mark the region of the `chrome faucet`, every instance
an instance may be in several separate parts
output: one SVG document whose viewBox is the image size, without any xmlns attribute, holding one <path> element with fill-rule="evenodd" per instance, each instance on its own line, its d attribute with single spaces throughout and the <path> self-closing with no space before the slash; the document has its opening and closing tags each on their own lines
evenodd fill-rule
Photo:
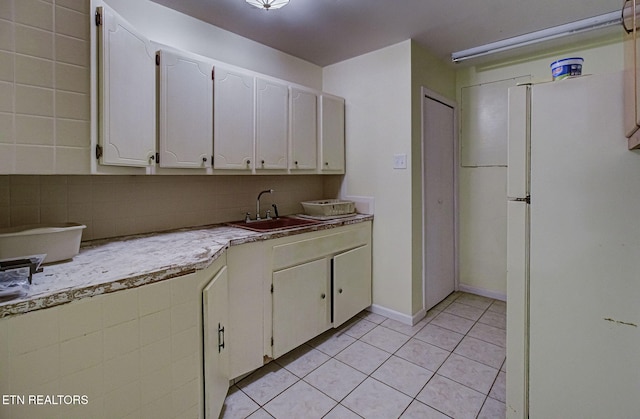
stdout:
<svg viewBox="0 0 640 419">
<path fill-rule="evenodd" d="M 256 203 L 256 220 L 260 220 L 261 219 L 260 212 L 260 200 L 261 196 L 265 193 L 272 193 L 275 191 L 272 189 L 267 189 L 269 190 L 264 190 L 260 192 L 257 198 Z M 269 212 L 267 212 L 266 219 L 271 219 Z"/>
</svg>

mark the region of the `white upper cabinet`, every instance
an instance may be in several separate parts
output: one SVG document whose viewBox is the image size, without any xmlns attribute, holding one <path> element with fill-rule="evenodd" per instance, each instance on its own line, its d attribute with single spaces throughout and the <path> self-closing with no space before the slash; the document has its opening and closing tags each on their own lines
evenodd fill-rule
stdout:
<svg viewBox="0 0 640 419">
<path fill-rule="evenodd" d="M 98 29 L 99 59 L 99 145 L 102 151 L 99 163 L 107 165 L 130 166 L 150 166 L 155 158 L 156 132 L 156 76 L 155 53 L 152 49 L 149 41 L 118 15 L 107 7 L 99 7 L 98 12 L 101 22 Z"/>
<path fill-rule="evenodd" d="M 265 169 L 287 169 L 288 122 L 289 94 L 287 85 L 258 78 L 256 84 L 256 170 Z"/>
<path fill-rule="evenodd" d="M 345 106 L 344 99 L 337 97 L 322 94 L 320 100 L 320 118 L 321 122 L 320 139 L 320 160 L 322 173 L 331 173 L 339 174 L 344 173 L 345 169 Z"/>
<path fill-rule="evenodd" d="M 251 170 L 252 166 L 254 150 L 254 77 L 237 71 L 228 70 L 220 67 L 216 67 L 214 81 L 214 169 Z"/>
<path fill-rule="evenodd" d="M 293 171 L 298 170 L 315 170 L 317 167 L 317 94 L 313 92 L 293 87 L 290 89 L 291 117 L 291 131 L 290 148 L 291 156 L 289 164 L 289 168 Z"/>
<path fill-rule="evenodd" d="M 625 130 L 626 134 L 629 138 L 629 149 L 640 147 L 640 134 L 639 130 L 640 124 L 640 49 L 639 30 L 638 26 L 640 21 L 640 0 L 628 0 L 624 3 L 623 10 L 623 18 L 624 26 L 627 32 L 624 42 L 625 58 Z"/>
<path fill-rule="evenodd" d="M 159 166 L 174 168 L 201 168 L 210 167 L 213 147 L 213 88 L 212 65 L 188 57 L 161 49 L 158 53 L 159 62 Z"/>
</svg>

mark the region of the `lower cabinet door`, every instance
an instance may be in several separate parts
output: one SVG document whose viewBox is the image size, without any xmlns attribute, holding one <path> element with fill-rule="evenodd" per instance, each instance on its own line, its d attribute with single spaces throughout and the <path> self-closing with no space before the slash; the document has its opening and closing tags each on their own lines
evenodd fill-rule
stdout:
<svg viewBox="0 0 640 419">
<path fill-rule="evenodd" d="M 227 268 L 225 265 L 216 275 L 203 290 L 204 366 L 205 418 L 217 418 L 222 410 L 228 389 L 229 383 L 228 365 L 229 361 L 228 348 L 225 344 L 225 329 L 228 323 L 228 281 Z"/>
<path fill-rule="evenodd" d="M 370 306 L 372 299 L 371 294 L 372 290 L 371 285 L 371 248 L 368 244 L 337 255 L 333 259 L 333 327 L 338 327 L 364 309 Z"/>
<path fill-rule="evenodd" d="M 277 358 L 330 328 L 331 324 L 330 312 L 331 304 L 329 268 L 329 259 L 324 258 L 281 270 L 273 273 L 273 357 Z"/>
</svg>

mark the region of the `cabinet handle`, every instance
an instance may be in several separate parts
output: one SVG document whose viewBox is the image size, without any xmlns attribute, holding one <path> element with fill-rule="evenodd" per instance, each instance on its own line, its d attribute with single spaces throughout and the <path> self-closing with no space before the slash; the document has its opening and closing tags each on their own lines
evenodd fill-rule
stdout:
<svg viewBox="0 0 640 419">
<path fill-rule="evenodd" d="M 224 333 L 225 329 L 219 322 L 218 327 L 218 351 L 220 354 L 221 350 L 225 347 L 224 337 Z"/>
<path fill-rule="evenodd" d="M 322 299 L 325 299 L 326 297 L 325 293 L 322 293 L 321 296 Z"/>
</svg>

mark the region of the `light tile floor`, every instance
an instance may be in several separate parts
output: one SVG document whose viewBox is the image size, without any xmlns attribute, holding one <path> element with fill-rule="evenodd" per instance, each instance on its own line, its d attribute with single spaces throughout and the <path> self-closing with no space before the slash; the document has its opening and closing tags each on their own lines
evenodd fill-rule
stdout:
<svg viewBox="0 0 640 419">
<path fill-rule="evenodd" d="M 412 327 L 373 313 L 365 311 L 340 328 L 331 330 L 261 368 L 231 387 L 221 417 L 225 419 L 246 418 L 308 419 L 317 418 L 421 418 L 505 418 L 505 368 L 506 306 L 504 302 L 457 291 L 429 312 L 425 319 Z"/>
</svg>

